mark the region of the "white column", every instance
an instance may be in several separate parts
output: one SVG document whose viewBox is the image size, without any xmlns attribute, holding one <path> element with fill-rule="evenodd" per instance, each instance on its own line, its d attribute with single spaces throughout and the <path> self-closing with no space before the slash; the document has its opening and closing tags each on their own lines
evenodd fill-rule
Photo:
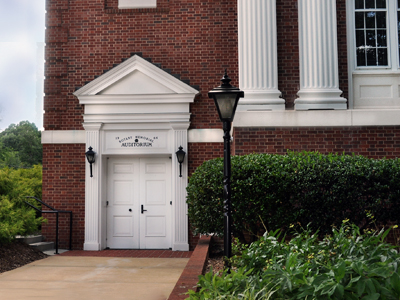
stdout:
<svg viewBox="0 0 400 300">
<path fill-rule="evenodd" d="M 245 97 L 239 101 L 238 110 L 281 110 L 285 109 L 285 103 L 284 99 L 280 98 L 281 93 L 278 89 L 277 48 L 276 6 L 276 0 L 238 0 L 238 35 L 239 43 L 238 47 L 239 57 L 239 88 L 244 91 Z"/>
<path fill-rule="evenodd" d="M 100 250 L 100 238 L 99 234 L 100 230 L 100 222 L 99 218 L 100 212 L 100 201 L 99 197 L 100 195 L 99 188 L 101 164 L 100 153 L 100 131 L 102 124 L 98 123 L 92 124 L 84 123 L 83 125 L 86 131 L 86 152 L 91 145 L 95 154 L 95 163 L 92 164 L 93 177 L 90 177 L 90 166 L 85 157 L 86 172 L 85 179 L 85 233 L 84 250 L 96 251 Z"/>
<path fill-rule="evenodd" d="M 347 100 L 340 96 L 343 92 L 339 89 L 338 68 L 337 31 L 336 8 L 336 0 L 298 0 L 299 28 L 300 81 L 300 90 L 298 93 L 298 97 L 295 101 L 295 110 L 322 109 L 347 109 Z"/>
<path fill-rule="evenodd" d="M 186 197 L 186 189 L 188 181 L 188 170 L 187 166 L 188 158 L 188 147 L 187 130 L 189 126 L 189 123 L 184 122 L 182 123 L 174 123 L 170 125 L 173 127 L 173 144 L 175 148 L 173 151 L 172 160 L 173 192 L 173 220 L 172 229 L 173 235 L 172 250 L 177 251 L 189 251 L 188 230 L 188 221 Z M 184 161 L 182 165 L 182 177 L 179 177 L 179 165 L 175 153 L 178 149 L 180 145 L 186 153 Z"/>
</svg>

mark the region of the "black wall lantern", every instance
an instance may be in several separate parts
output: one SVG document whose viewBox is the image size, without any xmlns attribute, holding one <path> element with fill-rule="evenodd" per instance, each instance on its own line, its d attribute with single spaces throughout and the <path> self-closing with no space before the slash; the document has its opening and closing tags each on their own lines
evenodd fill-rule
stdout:
<svg viewBox="0 0 400 300">
<path fill-rule="evenodd" d="M 90 177 L 93 177 L 92 172 L 92 165 L 95 161 L 95 152 L 91 150 L 94 149 L 91 146 L 87 149 L 89 149 L 85 154 L 88 161 L 90 165 Z"/>
<path fill-rule="evenodd" d="M 224 137 L 223 135 L 224 143 L 224 187 L 223 191 L 224 195 L 224 256 L 229 259 L 232 255 L 231 218 L 231 213 L 232 209 L 231 204 L 231 187 L 230 185 L 231 169 L 230 144 L 231 138 L 230 134 L 231 124 L 233 120 L 239 99 L 244 97 L 244 92 L 230 84 L 231 79 L 228 76 L 226 71 L 221 81 L 222 83 L 220 87 L 215 88 L 208 93 L 209 98 L 213 98 L 220 118 L 223 123 Z M 230 273 L 230 267 L 226 259 L 225 264 Z"/>
<path fill-rule="evenodd" d="M 185 156 L 185 151 L 183 151 L 183 147 L 181 146 L 180 146 L 178 151 L 176 153 L 177 158 L 180 168 L 180 173 L 179 177 L 182 177 L 182 164 L 184 160 Z"/>
</svg>

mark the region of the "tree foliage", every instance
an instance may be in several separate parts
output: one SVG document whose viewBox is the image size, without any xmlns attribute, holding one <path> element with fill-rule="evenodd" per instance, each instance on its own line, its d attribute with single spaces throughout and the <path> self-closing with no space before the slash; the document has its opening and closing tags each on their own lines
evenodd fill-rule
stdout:
<svg viewBox="0 0 400 300">
<path fill-rule="evenodd" d="M 28 121 L 21 121 L 18 125 L 12 124 L 6 129 L 0 133 L 0 166 L 5 167 L 17 168 L 24 167 L 31 167 L 34 165 L 42 163 L 42 156 L 41 133 L 38 129 L 35 124 Z"/>
<path fill-rule="evenodd" d="M 37 207 L 40 205 L 34 200 L 25 198 L 28 196 L 33 196 L 40 199 L 42 191 L 42 168 L 39 164 L 32 168 L 26 169 L 12 169 L 6 168 L 0 169 L 0 243 L 11 241 L 16 235 L 24 235 L 33 233 L 38 230 L 39 226 L 43 222 L 42 218 L 37 216 L 35 211 L 27 205 L 24 201 L 29 200 L 30 203 Z"/>
</svg>

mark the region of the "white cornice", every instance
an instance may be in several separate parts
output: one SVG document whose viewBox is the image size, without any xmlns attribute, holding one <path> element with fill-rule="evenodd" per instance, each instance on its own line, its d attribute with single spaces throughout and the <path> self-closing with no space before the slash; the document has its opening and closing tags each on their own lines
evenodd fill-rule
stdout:
<svg viewBox="0 0 400 300">
<path fill-rule="evenodd" d="M 158 123 L 181 122 L 188 122 L 190 118 L 190 113 L 151 113 L 129 114 L 118 113 L 116 114 L 84 114 L 83 117 L 85 123 L 102 122 L 107 123 Z"/>
<path fill-rule="evenodd" d="M 79 97 L 80 104 L 143 104 L 166 103 L 184 103 L 193 102 L 194 96 L 192 92 L 191 94 L 169 94 L 135 95 L 83 95 Z"/>
</svg>

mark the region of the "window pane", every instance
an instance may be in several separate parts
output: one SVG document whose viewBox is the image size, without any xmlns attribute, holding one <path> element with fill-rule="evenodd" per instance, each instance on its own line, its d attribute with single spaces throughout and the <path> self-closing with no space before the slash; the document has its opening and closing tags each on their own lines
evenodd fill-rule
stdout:
<svg viewBox="0 0 400 300">
<path fill-rule="evenodd" d="M 365 0 L 365 7 L 366 9 L 371 8 L 375 8 L 375 0 Z"/>
<path fill-rule="evenodd" d="M 376 0 L 376 8 L 386 8 L 386 0 Z"/>
<path fill-rule="evenodd" d="M 366 44 L 367 46 L 376 47 L 376 38 L 375 31 L 373 30 L 366 30 Z"/>
<path fill-rule="evenodd" d="M 365 37 L 364 30 L 357 30 L 356 33 L 356 47 L 360 47 L 365 45 Z"/>
<path fill-rule="evenodd" d="M 388 51 L 389 40 L 388 31 L 388 19 L 389 14 L 387 10 L 387 0 L 354 0 L 356 9 L 355 12 L 355 35 L 357 66 L 369 66 L 373 67 L 380 66 L 388 66 Z M 399 27 L 398 34 L 400 38 L 400 10 L 397 10 L 398 18 L 398 25 Z M 397 0 L 397 1 L 400 6 L 400 0 Z M 400 49 L 400 41 L 398 46 Z"/>
<path fill-rule="evenodd" d="M 375 28 L 376 24 L 375 21 L 375 17 L 376 13 L 374 12 L 370 12 L 366 13 L 366 19 L 365 17 L 366 23 L 366 28 Z"/>
<path fill-rule="evenodd" d="M 386 30 L 377 30 L 377 46 L 380 47 L 386 47 L 387 45 L 387 43 Z"/>
<path fill-rule="evenodd" d="M 398 25 L 398 31 L 400 31 L 400 13 L 398 10 L 397 14 L 398 20 L 397 18 L 398 23 L 397 21 Z"/>
<path fill-rule="evenodd" d="M 364 28 L 364 13 L 362 12 L 356 12 L 355 15 L 355 22 L 356 28 Z"/>
<path fill-rule="evenodd" d="M 364 9 L 364 0 L 356 0 L 355 3 L 355 9 Z"/>
<path fill-rule="evenodd" d="M 375 66 L 377 65 L 376 58 L 376 49 L 374 48 L 365 49 L 367 50 L 367 66 Z"/>
<path fill-rule="evenodd" d="M 376 24 L 377 28 L 387 28 L 386 23 L 386 12 L 377 12 L 376 15 Z"/>
<path fill-rule="evenodd" d="M 388 61 L 387 48 L 379 48 L 378 51 L 378 65 L 382 66 L 386 66 L 388 65 Z"/>
<path fill-rule="evenodd" d="M 366 66 L 365 50 L 363 49 L 357 49 L 357 66 Z"/>
</svg>

